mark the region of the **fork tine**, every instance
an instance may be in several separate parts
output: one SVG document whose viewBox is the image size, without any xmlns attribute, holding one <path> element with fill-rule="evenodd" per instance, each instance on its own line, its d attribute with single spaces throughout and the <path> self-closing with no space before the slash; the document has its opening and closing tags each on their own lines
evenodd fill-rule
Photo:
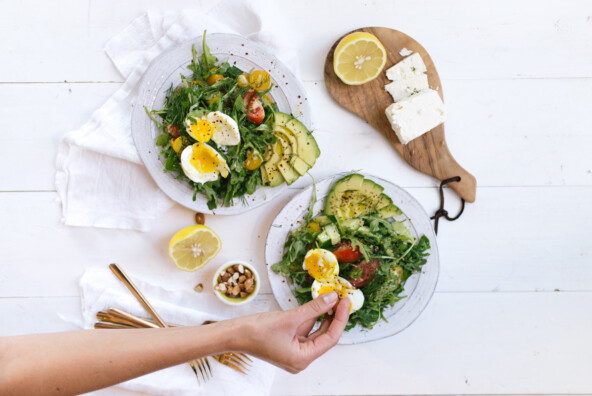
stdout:
<svg viewBox="0 0 592 396">
<path fill-rule="evenodd" d="M 237 360 L 233 357 L 227 357 L 226 361 L 233 364 L 238 367 L 245 371 L 248 371 L 250 367 L 238 360 Z"/>
<path fill-rule="evenodd" d="M 240 372 L 245 375 L 247 375 L 247 374 L 243 369 L 232 362 L 227 360 L 226 358 L 225 360 L 223 355 L 219 361 L 219 362 L 235 370 Z"/>
<path fill-rule="evenodd" d="M 233 351 L 234 354 L 242 357 L 246 359 L 250 362 L 252 363 L 253 361 L 249 356 L 243 353 L 234 353 Z"/>
<path fill-rule="evenodd" d="M 198 380 L 198 384 L 202 385 L 201 384 L 199 377 L 200 372 L 205 382 L 205 377 L 202 370 L 201 366 L 198 360 L 197 360 L 195 361 L 190 362 L 190 364 L 194 369 L 196 376 Z M 199 372 L 198 374 L 197 370 L 199 370 Z"/>
<path fill-rule="evenodd" d="M 209 372 L 209 378 L 213 378 L 213 376 L 210 364 L 209 365 L 209 360 L 207 356 L 203 358 L 203 359 L 207 368 Z"/>
<path fill-rule="evenodd" d="M 244 365 L 246 366 L 250 366 L 252 361 L 251 359 L 247 358 L 250 362 L 246 361 L 243 357 L 246 357 L 246 355 L 240 356 L 240 354 L 231 352 L 227 352 L 229 353 L 225 353 L 231 358 L 240 362 Z"/>
</svg>

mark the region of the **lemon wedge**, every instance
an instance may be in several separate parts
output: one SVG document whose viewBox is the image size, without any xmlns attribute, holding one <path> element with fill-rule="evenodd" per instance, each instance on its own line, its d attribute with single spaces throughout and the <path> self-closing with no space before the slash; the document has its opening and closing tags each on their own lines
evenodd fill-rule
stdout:
<svg viewBox="0 0 592 396">
<path fill-rule="evenodd" d="M 221 241 L 218 235 L 211 229 L 204 225 L 193 225 L 185 228 L 176 233 L 172 238 L 169 245 L 169 255 L 177 268 L 185 271 L 192 272 L 202 268 L 212 259 L 217 255 L 221 248 Z"/>
<path fill-rule="evenodd" d="M 334 52 L 334 70 L 336 74 L 345 84 L 352 85 L 360 85 L 371 81 L 377 77 L 383 69 L 386 63 L 387 55 L 384 47 L 377 37 L 369 33 L 363 32 L 355 32 L 344 37 L 338 44 Z"/>
</svg>

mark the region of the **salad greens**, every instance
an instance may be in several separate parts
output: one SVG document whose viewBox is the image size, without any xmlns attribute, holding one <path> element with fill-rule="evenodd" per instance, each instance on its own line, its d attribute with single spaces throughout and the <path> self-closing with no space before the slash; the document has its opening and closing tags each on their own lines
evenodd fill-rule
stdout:
<svg viewBox="0 0 592 396">
<path fill-rule="evenodd" d="M 267 149 L 276 143 L 276 138 L 273 132 L 273 117 L 277 107 L 268 94 L 272 87 L 268 79 L 265 86 L 257 86 L 248 80 L 250 74 L 226 62 L 218 63 L 218 59 L 210 53 L 204 31 L 203 42 L 203 53 L 199 58 L 194 45 L 192 51 L 192 60 L 188 68 L 192 74 L 181 76 L 182 84 L 176 87 L 171 86 L 167 93 L 164 107 L 159 110 L 146 110 L 151 118 L 162 132 L 156 139 L 156 144 L 162 147 L 160 154 L 165 160 L 164 171 L 177 173 L 176 178 L 187 180 L 194 190 L 193 201 L 198 193 L 204 194 L 208 200 L 208 209 L 215 209 L 220 202 L 223 206 L 230 206 L 234 197 L 244 199 L 244 194 L 252 194 L 262 182 L 259 166 L 252 167 L 246 165 L 246 161 L 256 159 L 260 165 Z M 213 111 L 219 111 L 233 118 L 238 123 L 241 139 L 240 145 L 232 146 L 220 146 L 211 140 L 206 143 L 215 149 L 227 162 L 229 169 L 228 177 L 204 183 L 197 183 L 189 179 L 183 172 L 180 159 L 183 147 L 196 142 L 187 132 L 183 122 L 189 117 L 201 117 Z M 265 114 L 263 121 L 257 124 L 251 121 L 248 116 L 247 104 L 244 99 L 247 92 L 255 92 L 262 104 Z M 177 146 L 173 143 L 178 139 L 182 139 Z M 262 72 L 269 77 L 265 71 L 258 71 L 260 77 Z"/>
<path fill-rule="evenodd" d="M 365 285 L 360 288 L 365 296 L 365 302 L 361 309 L 352 313 L 346 328 L 348 330 L 357 325 L 370 329 L 381 319 L 385 319 L 384 310 L 403 298 L 404 282 L 414 273 L 418 272 L 426 262 L 427 250 L 431 247 L 428 239 L 425 235 L 415 241 L 404 223 L 382 219 L 376 214 L 369 214 L 355 218 L 356 227 L 351 226 L 352 221 L 339 219 L 334 216 L 324 216 L 337 226 L 342 241 L 349 241 L 352 248 L 358 248 L 362 256 L 357 263 L 339 263 L 339 276 L 349 280 L 360 279 L 367 263 L 372 263 L 376 269 L 370 276 Z M 322 247 L 334 251 L 338 246 L 320 246 L 317 237 L 320 233 L 320 227 L 314 226 L 315 220 L 312 216 L 312 211 L 315 201 L 314 196 L 310 210 L 304 220 L 304 225 L 290 232 L 284 245 L 285 249 L 282 260 L 272 266 L 272 270 L 288 278 L 295 287 L 295 295 L 301 305 L 311 300 L 311 287 L 313 280 L 303 266 L 305 255 L 310 249 Z"/>
</svg>

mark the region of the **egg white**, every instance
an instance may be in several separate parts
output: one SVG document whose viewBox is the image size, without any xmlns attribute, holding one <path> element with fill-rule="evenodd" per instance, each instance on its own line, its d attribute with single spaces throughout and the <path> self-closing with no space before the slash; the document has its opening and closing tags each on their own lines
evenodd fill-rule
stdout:
<svg viewBox="0 0 592 396">
<path fill-rule="evenodd" d="M 338 276 L 331 280 L 322 282 L 314 281 L 311 287 L 311 294 L 313 299 L 318 297 L 321 287 L 327 286 L 338 292 L 343 292 L 344 290 L 350 302 L 350 314 L 360 309 L 363 305 L 365 300 L 363 292 L 360 290 L 355 288 L 350 282 L 343 278 Z"/>
<path fill-rule="evenodd" d="M 191 164 L 191 160 L 193 153 L 193 145 L 186 146 L 181 155 L 181 164 L 183 171 L 188 178 L 194 182 L 203 184 L 204 183 L 217 180 L 221 174 L 227 174 L 228 170 L 228 166 L 224 158 L 212 147 L 204 143 L 201 143 L 209 150 L 214 153 L 216 157 L 221 161 L 213 172 L 203 173 L 198 170 Z"/>
<path fill-rule="evenodd" d="M 231 117 L 219 111 L 211 112 L 206 115 L 205 119 L 213 125 L 214 129 L 212 140 L 219 145 L 226 146 L 239 145 L 241 138 L 239 129 L 235 120 Z"/>
</svg>

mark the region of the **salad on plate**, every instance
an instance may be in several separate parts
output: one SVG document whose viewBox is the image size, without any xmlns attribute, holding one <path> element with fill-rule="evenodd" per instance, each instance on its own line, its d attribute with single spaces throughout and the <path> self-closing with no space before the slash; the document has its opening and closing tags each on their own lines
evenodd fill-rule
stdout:
<svg viewBox="0 0 592 396">
<path fill-rule="evenodd" d="M 161 132 L 156 139 L 156 144 L 161 147 L 160 155 L 164 163 L 164 171 L 176 173 L 176 178 L 186 180 L 193 189 L 193 201 L 199 193 L 206 195 L 208 208 L 212 210 L 221 205 L 227 207 L 232 205 L 235 198 L 245 200 L 245 195 L 254 193 L 258 186 L 276 187 L 284 183 L 291 184 L 311 168 L 321 153 L 311 132 L 297 119 L 291 115 L 280 112 L 270 92 L 273 86 L 270 74 L 264 70 L 245 71 L 227 62 L 221 62 L 209 52 L 204 32 L 202 56 L 198 56 L 194 45 L 192 51 L 193 59 L 187 68 L 192 72 L 187 76 L 181 75 L 182 84 L 168 90 L 162 109 L 146 110 Z"/>
<path fill-rule="evenodd" d="M 359 174 L 353 173 L 338 179 L 328 192 L 322 213 L 313 217 L 314 198 L 302 226 L 291 231 L 288 235 L 281 260 L 270 267 L 273 271 L 287 277 L 300 304 L 307 302 L 320 294 L 336 291 L 341 298 L 348 297 L 350 301 L 350 316 L 347 331 L 358 325 L 369 330 L 382 319 L 386 321 L 384 311 L 403 298 L 405 281 L 413 274 L 419 272 L 427 260 L 430 241 L 425 235 L 415 238 L 404 222 L 395 220 L 402 213 L 389 196 L 383 193 L 383 187 Z"/>
</svg>

